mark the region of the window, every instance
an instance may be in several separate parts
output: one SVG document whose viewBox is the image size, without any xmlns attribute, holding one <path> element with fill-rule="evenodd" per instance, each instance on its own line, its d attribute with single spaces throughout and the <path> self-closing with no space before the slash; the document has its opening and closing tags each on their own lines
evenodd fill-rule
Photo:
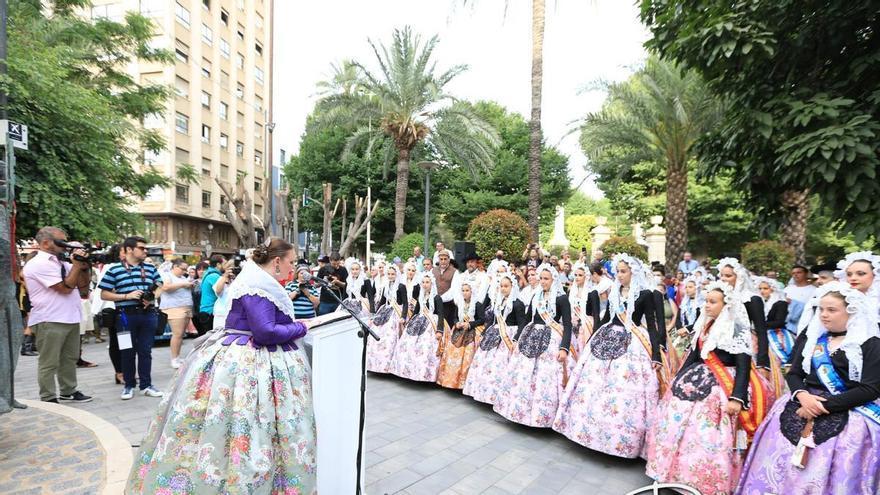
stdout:
<svg viewBox="0 0 880 495">
<path fill-rule="evenodd" d="M 219 141 L 221 149 L 225 149 L 224 150 L 228 149 L 228 135 L 221 132 L 220 136 Z"/>
<path fill-rule="evenodd" d="M 147 17 L 156 17 L 164 14 L 165 10 L 165 6 L 166 2 L 162 0 L 140 0 L 140 13 Z"/>
<path fill-rule="evenodd" d="M 228 26 L 229 16 L 228 12 L 225 11 L 227 10 L 221 9 L 221 11 L 220 18 L 222 23 L 226 26 Z"/>
<path fill-rule="evenodd" d="M 241 53 L 237 53 L 236 62 L 236 67 L 239 69 L 243 69 L 244 65 L 244 57 Z"/>
<path fill-rule="evenodd" d="M 221 87 L 225 88 L 229 86 L 229 74 L 225 71 L 221 70 Z"/>
<path fill-rule="evenodd" d="M 237 83 L 236 91 L 236 95 L 239 99 L 243 99 L 244 93 L 244 87 L 242 83 Z"/>
<path fill-rule="evenodd" d="M 255 25 L 258 30 L 263 29 L 263 18 L 258 12 L 256 15 L 255 21 Z"/>
<path fill-rule="evenodd" d="M 255 67 L 255 78 L 258 83 L 262 85 L 264 82 L 264 72 L 261 68 L 257 67 Z"/>
<path fill-rule="evenodd" d="M 255 139 L 260 139 L 262 138 L 263 126 L 259 123 L 255 122 L 254 125 Z"/>
<path fill-rule="evenodd" d="M 258 56 L 262 56 L 263 52 L 263 49 L 260 43 L 256 42 L 258 43 L 255 43 L 255 50 Z"/>
<path fill-rule="evenodd" d="M 175 92 L 179 97 L 184 98 L 188 98 L 189 82 L 185 79 L 179 76 L 175 76 Z"/>
<path fill-rule="evenodd" d="M 220 169 L 220 176 L 223 180 L 224 179 L 228 178 L 229 173 L 229 169 L 228 165 L 224 164 L 221 164 Z M 222 205 L 226 197 L 221 195 L 221 203 Z"/>
<path fill-rule="evenodd" d="M 211 192 L 207 191 L 203 191 L 202 194 L 202 207 L 205 208 L 210 208 L 211 206 Z"/>
<path fill-rule="evenodd" d="M 189 121 L 187 116 L 177 111 L 175 118 L 175 127 L 177 132 L 184 134 L 188 134 L 188 123 Z"/>
<path fill-rule="evenodd" d="M 189 152 L 185 149 L 177 147 L 179 148 L 175 148 L 175 159 L 176 163 L 181 164 L 188 164 L 190 160 L 190 156 Z"/>
<path fill-rule="evenodd" d="M 120 22 L 124 19 L 124 12 L 122 7 L 120 4 L 113 3 L 104 5 L 91 7 L 91 19 L 102 19 Z"/>
<path fill-rule="evenodd" d="M 236 155 L 241 159 L 244 155 L 244 143 L 243 143 L 239 141 L 236 144 Z"/>
<path fill-rule="evenodd" d="M 259 151 L 255 151 L 254 156 L 254 161 L 255 165 L 260 166 L 262 165 L 262 153 Z"/>
<path fill-rule="evenodd" d="M 243 129 L 244 115 L 242 112 L 237 112 L 237 116 L 236 127 L 239 129 Z"/>
<path fill-rule="evenodd" d="M 207 158 L 203 157 L 202 160 L 202 168 L 201 173 L 203 179 L 210 179 L 212 170 L 211 160 Z"/>
<path fill-rule="evenodd" d="M 181 203 L 189 204 L 189 186 L 182 184 L 176 184 L 175 193 L 176 202 Z"/>
<path fill-rule="evenodd" d="M 258 112 L 262 112 L 263 110 L 263 100 L 261 96 L 257 95 L 255 95 L 255 101 L 254 105 L 255 107 Z"/>
<path fill-rule="evenodd" d="M 228 104 L 225 104 L 227 103 L 221 101 L 220 103 L 219 112 L 220 118 L 223 120 L 228 120 Z"/>
<path fill-rule="evenodd" d="M 224 39 L 220 37 L 220 49 L 221 53 L 224 58 L 229 59 L 230 57 L 230 46 L 228 42 Z"/>
<path fill-rule="evenodd" d="M 263 213 L 263 206 L 258 204 L 255 204 L 254 207 L 254 215 L 261 217 Z"/>
<path fill-rule="evenodd" d="M 180 23 L 187 28 L 190 28 L 190 14 L 189 10 L 184 7 L 179 3 L 176 3 L 175 10 L 176 20 Z"/>
<path fill-rule="evenodd" d="M 210 80 L 212 66 L 211 61 L 205 58 L 203 58 L 201 69 L 202 74 L 205 78 L 209 78 Z"/>
<path fill-rule="evenodd" d="M 175 55 L 176 59 L 185 64 L 188 63 L 189 51 L 189 46 L 184 43 L 177 38 L 175 41 Z"/>
<path fill-rule="evenodd" d="M 212 45 L 213 39 L 213 35 L 212 31 L 210 27 L 203 23 L 202 26 L 202 41 L 209 45 Z"/>
<path fill-rule="evenodd" d="M 201 141 L 204 143 L 210 143 L 210 136 L 211 130 L 209 126 L 204 124 L 202 124 L 201 133 Z"/>
<path fill-rule="evenodd" d="M 237 24 L 237 35 L 240 41 L 244 41 L 245 38 L 244 33 L 244 28 L 241 24 Z"/>
<path fill-rule="evenodd" d="M 211 95 L 208 93 L 202 90 L 201 95 L 201 105 L 206 108 L 210 109 L 211 101 Z"/>
<path fill-rule="evenodd" d="M 203 8 L 206 10 L 210 10 L 210 0 L 202 0 Z"/>
<path fill-rule="evenodd" d="M 262 188 L 262 183 L 261 179 L 257 178 L 254 181 L 254 191 L 257 192 L 261 192 Z"/>
</svg>

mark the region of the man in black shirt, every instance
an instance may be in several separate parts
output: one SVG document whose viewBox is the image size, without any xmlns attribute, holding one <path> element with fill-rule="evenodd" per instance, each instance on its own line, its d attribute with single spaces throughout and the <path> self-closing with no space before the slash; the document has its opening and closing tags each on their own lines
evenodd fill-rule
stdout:
<svg viewBox="0 0 880 495">
<path fill-rule="evenodd" d="M 333 288 L 332 290 L 338 298 L 342 299 L 346 297 L 346 282 L 348 275 L 346 268 L 342 266 L 340 254 L 334 253 L 329 259 L 329 264 L 325 263 L 318 271 L 318 277 L 330 283 Z M 336 310 L 338 303 L 329 292 L 331 290 L 324 286 L 321 291 L 319 307 L 318 308 L 318 316 L 330 313 Z"/>
</svg>

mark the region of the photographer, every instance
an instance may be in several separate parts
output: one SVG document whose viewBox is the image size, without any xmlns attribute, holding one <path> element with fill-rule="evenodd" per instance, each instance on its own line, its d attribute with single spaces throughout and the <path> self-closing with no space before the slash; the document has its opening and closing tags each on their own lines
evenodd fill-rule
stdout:
<svg viewBox="0 0 880 495">
<path fill-rule="evenodd" d="M 232 271 L 227 268 L 227 261 L 221 254 L 214 254 L 209 259 L 209 266 L 202 279 L 201 286 L 201 296 L 199 314 L 199 333 L 203 334 L 213 329 L 214 321 L 214 308 L 217 300 L 233 277 Z M 229 266 L 232 266 L 230 261 Z"/>
<path fill-rule="evenodd" d="M 348 272 L 341 263 L 341 258 L 338 253 L 334 253 L 329 259 L 329 263 L 320 269 L 317 276 L 322 279 L 330 283 L 333 289 L 322 288 L 318 310 L 318 316 L 330 313 L 336 310 L 339 303 L 336 301 L 330 293 L 331 289 L 340 300 L 345 297 L 346 280 L 348 276 Z"/>
<path fill-rule="evenodd" d="M 87 262 L 74 259 L 72 263 L 61 260 L 67 249 L 59 245 L 66 242 L 67 236 L 65 232 L 55 227 L 44 227 L 34 236 L 40 249 L 24 267 L 25 282 L 32 306 L 27 323 L 35 333 L 39 350 L 38 365 L 38 382 L 41 400 L 49 402 L 87 402 L 93 399 L 77 391 L 76 364 L 79 356 L 80 345 L 79 326 L 82 317 L 81 297 L 87 297 L 90 280 L 90 268 Z M 70 254 L 81 258 L 87 256 L 84 249 L 74 248 Z M 55 380 L 57 376 L 60 395 L 56 395 Z"/>
<path fill-rule="evenodd" d="M 543 257 L 545 256 L 541 251 L 541 250 L 536 243 L 529 243 L 526 249 L 523 253 L 523 264 L 528 265 L 526 266 L 537 268 L 543 261 Z"/>
<path fill-rule="evenodd" d="M 101 299 L 114 302 L 117 310 L 116 326 L 120 349 L 123 373 L 125 385 L 120 399 L 127 400 L 132 398 L 136 384 L 135 365 L 137 361 L 137 377 L 140 381 L 140 389 L 145 396 L 162 398 L 163 394 L 151 384 L 151 352 L 158 324 L 158 316 L 155 306 L 155 290 L 163 283 L 155 266 L 144 262 L 147 256 L 146 241 L 143 237 L 127 237 L 122 244 L 122 263 L 111 265 L 97 286 L 102 290 Z"/>
<path fill-rule="evenodd" d="M 192 315 L 192 291 L 193 281 L 188 278 L 187 270 L 188 266 L 184 259 L 175 259 L 171 264 L 171 270 L 164 274 L 160 301 L 160 310 L 167 315 L 172 333 L 170 344 L 171 356 L 171 367 L 175 369 L 179 368 L 181 363 L 179 357 L 185 330 Z"/>
<path fill-rule="evenodd" d="M 285 288 L 293 304 L 295 315 L 297 319 L 305 319 L 314 318 L 320 301 L 318 289 L 311 283 L 305 281 L 305 274 L 309 269 L 308 263 L 304 260 L 300 260 L 296 272 L 296 279 L 286 284 Z"/>
</svg>

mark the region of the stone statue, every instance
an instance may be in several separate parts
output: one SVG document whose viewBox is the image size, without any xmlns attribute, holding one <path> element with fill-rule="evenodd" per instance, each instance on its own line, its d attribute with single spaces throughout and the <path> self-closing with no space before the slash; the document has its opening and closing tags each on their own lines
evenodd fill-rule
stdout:
<svg viewBox="0 0 880 495">
<path fill-rule="evenodd" d="M 560 247 L 567 249 L 570 244 L 565 234 L 565 227 L 564 206 L 556 206 L 556 215 L 554 223 L 554 228 L 550 239 L 547 245 L 554 247 Z"/>
</svg>

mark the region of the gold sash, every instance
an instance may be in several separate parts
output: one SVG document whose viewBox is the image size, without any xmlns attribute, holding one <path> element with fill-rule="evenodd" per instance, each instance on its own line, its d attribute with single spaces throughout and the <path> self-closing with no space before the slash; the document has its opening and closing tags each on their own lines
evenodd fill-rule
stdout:
<svg viewBox="0 0 880 495">
<path fill-rule="evenodd" d="M 504 319 L 503 315 L 496 315 L 496 323 L 501 337 L 506 346 L 508 347 L 509 351 L 513 351 L 514 345 L 512 340 L 509 335 L 505 319 Z"/>
<path fill-rule="evenodd" d="M 618 318 L 631 333 L 635 335 L 644 347 L 653 366 L 652 346 L 650 342 L 638 328 L 627 318 L 625 313 L 619 313 Z M 661 369 L 655 371 L 656 375 L 658 379 L 660 396 L 662 397 L 667 387 L 668 381 L 668 362 L 665 356 L 661 352 Z"/>
</svg>

